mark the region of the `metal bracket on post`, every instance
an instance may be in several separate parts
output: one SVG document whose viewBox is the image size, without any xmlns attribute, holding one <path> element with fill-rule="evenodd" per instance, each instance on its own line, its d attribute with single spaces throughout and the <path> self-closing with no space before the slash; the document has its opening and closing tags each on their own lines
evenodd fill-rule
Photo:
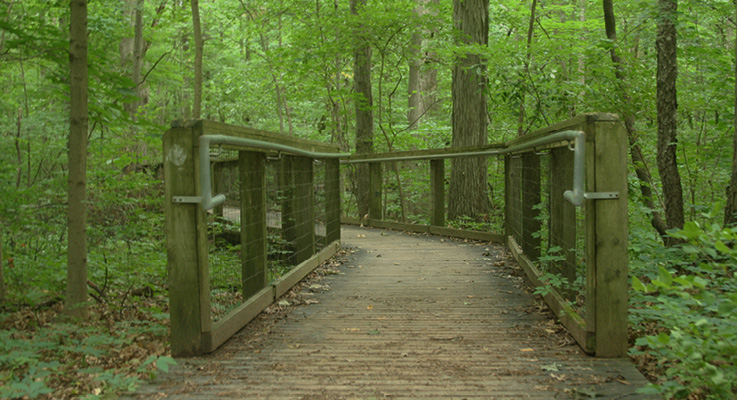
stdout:
<svg viewBox="0 0 737 400">
<path fill-rule="evenodd" d="M 172 203 L 191 204 L 197 204 L 202 203 L 202 197 L 200 196 L 173 196 L 172 201 L 174 202 Z"/>
<path fill-rule="evenodd" d="M 588 193 L 584 193 L 584 198 L 588 200 L 604 200 L 619 199 L 619 192 L 590 192 Z"/>
</svg>

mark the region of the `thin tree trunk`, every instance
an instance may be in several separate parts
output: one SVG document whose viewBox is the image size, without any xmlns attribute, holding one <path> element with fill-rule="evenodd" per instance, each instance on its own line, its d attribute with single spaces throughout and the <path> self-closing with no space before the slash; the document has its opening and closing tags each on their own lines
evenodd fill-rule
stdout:
<svg viewBox="0 0 737 400">
<path fill-rule="evenodd" d="M 354 90 L 356 95 L 355 102 L 356 124 L 356 154 L 373 153 L 373 103 L 371 79 L 371 50 L 368 40 L 361 39 L 365 35 L 363 23 L 358 25 L 356 35 L 357 41 L 354 50 Z M 356 168 L 357 194 L 359 218 L 364 218 L 369 212 L 370 193 L 369 182 L 369 164 L 358 164 Z M 366 0 L 350 0 L 350 14 L 357 15 L 366 4 Z"/>
<path fill-rule="evenodd" d="M 734 108 L 735 114 L 734 121 L 733 144 L 732 167 L 730 181 L 727 190 L 727 199 L 725 208 L 724 223 L 725 226 L 731 225 L 737 222 L 737 80 L 735 81 L 734 102 Z M 736 31 L 735 40 L 735 57 L 734 71 L 735 79 L 737 79 L 737 33 Z M 734 1 L 735 9 L 735 21 L 737 21 L 737 0 Z"/>
<path fill-rule="evenodd" d="M 421 62 L 422 46 L 422 34 L 419 28 L 415 28 L 412 33 L 410 47 L 408 86 L 408 108 L 407 117 L 409 130 L 415 130 L 419 125 L 419 120 L 423 113 L 421 96 L 421 76 L 420 72 L 422 64 Z M 423 13 L 420 3 L 415 6 L 415 13 L 419 16 Z"/>
<path fill-rule="evenodd" d="M 534 28 L 537 0 L 533 0 L 530 9 L 530 15 L 527 35 L 526 50 L 526 55 L 523 72 L 523 77 L 521 83 L 530 76 L 529 71 L 530 64 L 532 60 L 532 49 L 531 51 L 532 40 L 534 36 Z M 518 118 L 518 129 L 517 136 L 521 136 L 525 133 L 524 126 L 524 122 L 526 110 L 526 88 L 521 90 L 520 98 L 521 96 Z"/>
<path fill-rule="evenodd" d="M 194 76 L 194 88 L 193 111 L 193 119 L 201 119 L 202 95 L 202 76 L 203 54 L 204 45 L 202 35 L 201 25 L 198 0 L 191 0 L 191 7 L 193 22 L 195 49 Z"/>
<path fill-rule="evenodd" d="M 486 90 L 487 84 L 484 64 L 480 56 L 473 54 L 466 54 L 457 59 L 453 68 L 452 87 L 453 108 L 452 113 L 453 147 L 474 146 L 487 144 L 487 107 Z M 452 220 L 468 216 L 477 221 L 490 211 L 487 187 L 487 165 L 485 157 L 452 160 L 449 193 L 448 217 Z M 488 42 L 488 0 L 454 0 L 453 15 L 454 24 L 461 35 L 463 44 L 478 44 L 486 46 Z"/>
<path fill-rule="evenodd" d="M 130 112 L 131 118 L 135 120 L 139 107 L 146 103 L 143 98 L 144 91 L 142 79 L 142 74 L 143 60 L 145 52 L 145 43 L 143 39 L 143 9 L 145 4 L 145 0 L 137 0 L 135 13 L 134 32 L 133 64 L 133 68 L 131 76 L 135 89 L 136 94 L 139 98 L 131 105 Z"/>
<path fill-rule="evenodd" d="M 87 249 L 86 226 L 86 178 L 88 115 L 87 34 L 87 0 L 71 0 L 70 5 L 71 17 L 70 22 L 70 117 L 68 191 L 68 259 L 66 293 L 64 312 L 70 317 L 84 318 L 87 314 Z"/>
<path fill-rule="evenodd" d="M 616 25 L 612 0 L 603 0 L 603 8 L 606 34 L 608 39 L 615 44 L 610 50 L 610 57 L 614 66 L 614 73 L 618 83 L 619 93 L 623 103 L 622 115 L 627 133 L 630 152 L 636 175 L 638 177 L 642 203 L 650 210 L 651 224 L 661 237 L 665 240 L 667 229 L 665 222 L 657 209 L 654 199 L 653 180 L 637 139 L 638 135 L 634 117 L 632 113 L 633 103 L 628 91 L 627 83 L 623 70 L 622 61 L 617 51 Z"/>
<path fill-rule="evenodd" d="M 677 33 L 675 24 L 677 19 L 677 0 L 659 0 L 658 32 L 656 41 L 657 55 L 657 117 L 658 121 L 657 142 L 657 161 L 661 179 L 665 204 L 666 223 L 668 229 L 681 229 L 684 223 L 683 194 L 682 185 L 677 163 L 677 93 L 676 89 L 677 69 Z M 671 245 L 676 243 L 672 238 L 666 237 L 666 244 Z"/>
</svg>

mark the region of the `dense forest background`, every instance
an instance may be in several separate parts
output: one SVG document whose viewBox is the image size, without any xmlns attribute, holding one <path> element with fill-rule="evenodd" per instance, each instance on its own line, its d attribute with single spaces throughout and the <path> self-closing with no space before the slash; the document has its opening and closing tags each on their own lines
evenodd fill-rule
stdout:
<svg viewBox="0 0 737 400">
<path fill-rule="evenodd" d="M 93 314 L 105 323 L 78 327 L 53 321 L 62 304 L 66 286 L 68 141 L 70 136 L 70 13 L 68 1 L 0 0 L 0 85 L 5 93 L 0 99 L 0 307 L 0 397 L 75 396 L 121 392 L 133 388 L 140 379 L 166 367 L 166 263 L 164 251 L 160 137 L 174 119 L 204 118 L 338 144 L 344 151 L 355 151 L 361 144 L 357 137 L 357 104 L 367 102 L 354 79 L 356 54 L 368 56 L 372 101 L 372 152 L 448 147 L 453 142 L 451 76 L 460 59 L 472 55 L 480 61 L 468 69 L 485 82 L 480 91 L 486 102 L 486 143 L 502 142 L 585 112 L 618 113 L 627 125 L 631 154 L 630 225 L 632 356 L 655 383 L 649 390 L 680 398 L 727 398 L 735 395 L 737 320 L 735 231 L 725 216 L 732 165 L 735 110 L 736 9 L 733 3 L 718 0 L 624 1 L 496 1 L 488 5 L 488 43 L 466 43 L 454 27 L 454 4 L 450 0 L 268 1 L 89 0 L 88 9 L 89 124 L 87 134 L 87 256 L 90 293 L 95 300 Z M 658 88 L 664 61 L 678 66 L 671 99 L 672 125 L 660 116 L 665 103 Z M 680 178 L 683 220 L 673 217 L 673 187 L 661 178 L 675 173 Z M 196 73 L 198 43 L 202 47 L 201 79 Z M 668 43 L 675 46 L 669 59 L 658 61 Z M 661 156 L 666 150 L 674 152 L 669 162 Z"/>
</svg>

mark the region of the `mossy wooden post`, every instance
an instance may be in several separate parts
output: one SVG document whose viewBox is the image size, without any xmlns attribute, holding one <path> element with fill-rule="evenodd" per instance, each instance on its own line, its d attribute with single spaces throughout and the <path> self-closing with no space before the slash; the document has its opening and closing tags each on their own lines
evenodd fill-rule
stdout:
<svg viewBox="0 0 737 400">
<path fill-rule="evenodd" d="M 201 124 L 174 126 L 164 134 L 163 141 L 165 196 L 165 218 L 168 277 L 170 304 L 171 351 L 173 356 L 177 357 L 198 355 L 203 353 L 203 335 L 209 335 L 212 328 L 210 305 L 206 214 L 199 203 L 173 203 L 174 196 L 199 196 L 199 160 L 197 156 L 198 139 L 201 134 Z"/>
<path fill-rule="evenodd" d="M 600 118 L 593 123 L 595 129 L 591 132 L 587 132 L 588 139 L 593 139 L 593 146 L 587 146 L 587 152 L 593 150 L 586 169 L 593 168 L 588 175 L 594 179 L 587 181 L 587 191 L 600 192 L 619 192 L 619 198 L 612 200 L 588 200 L 586 206 L 591 209 L 592 221 L 587 221 L 587 236 L 594 238 L 594 249 L 589 249 L 587 265 L 595 280 L 595 352 L 597 357 L 626 357 L 628 342 L 628 233 L 627 152 L 628 148 L 626 132 L 618 120 L 611 118 Z"/>
<path fill-rule="evenodd" d="M 568 201 L 564 199 L 564 191 L 573 189 L 573 175 L 574 153 L 566 147 L 559 147 L 551 150 L 550 197 L 550 234 L 551 248 L 556 246 L 562 248 L 559 254 L 565 258 L 555 263 L 552 268 L 552 272 L 559 274 L 568 281 L 568 285 L 562 288 L 562 294 L 570 301 L 574 300 L 576 292 L 572 290 L 572 285 L 576 278 L 576 215 L 575 206 Z"/>
<path fill-rule="evenodd" d="M 336 158 L 332 159 L 327 159 L 324 161 L 325 167 L 325 184 L 326 206 L 326 242 L 329 244 L 341 238 L 340 227 L 340 168 L 339 159 Z"/>
<path fill-rule="evenodd" d="M 370 181 L 369 179 L 370 190 L 369 219 L 378 220 L 383 220 L 382 197 L 382 164 L 379 162 L 369 163 Z"/>
<path fill-rule="evenodd" d="M 267 235 L 266 212 L 265 167 L 265 153 L 242 151 L 239 153 L 241 228 L 241 246 L 243 299 L 247 299 L 257 293 L 267 285 L 268 276 L 267 269 Z"/>
<path fill-rule="evenodd" d="M 445 163 L 444 159 L 430 160 L 431 202 L 432 200 L 431 222 L 431 226 L 444 226 L 445 222 L 445 179 L 444 167 Z"/>
<path fill-rule="evenodd" d="M 294 157 L 293 160 L 294 187 L 293 192 L 296 243 L 295 241 L 295 264 L 298 264 L 310 258 L 315 252 L 315 232 L 314 199 L 313 159 L 305 157 Z"/>
<path fill-rule="evenodd" d="M 522 184 L 522 202 L 521 206 L 522 220 L 522 241 L 521 246 L 523 251 L 531 261 L 536 261 L 540 256 L 540 237 L 533 234 L 541 230 L 541 221 L 535 218 L 539 215 L 539 210 L 535 207 L 541 202 L 540 181 L 540 157 L 533 153 L 524 153 L 522 156 L 522 172 L 521 176 Z"/>
<path fill-rule="evenodd" d="M 505 160 L 505 235 L 514 237 L 518 244 L 522 244 L 522 219 L 521 196 L 521 157 L 514 155 L 506 155 Z"/>
</svg>

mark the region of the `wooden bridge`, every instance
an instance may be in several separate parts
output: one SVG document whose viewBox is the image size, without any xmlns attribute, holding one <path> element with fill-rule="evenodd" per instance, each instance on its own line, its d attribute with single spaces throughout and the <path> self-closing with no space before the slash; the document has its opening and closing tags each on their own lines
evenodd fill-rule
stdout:
<svg viewBox="0 0 737 400">
<path fill-rule="evenodd" d="M 264 132 L 203 121 L 175 126 L 164 137 L 172 354 L 185 358 L 176 370 L 140 391 L 140 397 L 205 398 L 363 399 L 382 398 L 634 398 L 645 381 L 625 357 L 627 346 L 627 259 L 626 140 L 616 117 L 591 113 L 535 133 L 515 142 L 472 149 L 449 149 L 352 157 L 348 161 L 370 163 L 372 201 L 368 218 L 343 217 L 343 221 L 372 227 L 340 226 L 340 169 L 335 147 Z M 472 232 L 444 227 L 444 159 L 480 155 L 495 156 L 504 163 L 504 233 Z M 241 262 L 238 292 L 244 302 L 214 322 L 209 257 L 213 228 L 207 207 L 222 215 L 223 170 L 211 158 L 214 145 L 237 154 L 236 171 Z M 430 161 L 430 225 L 386 221 L 380 164 L 398 159 Z M 287 243 L 286 251 L 272 252 L 268 216 L 279 215 L 279 243 Z M 276 280 L 268 280 L 269 259 L 278 258 L 295 266 Z M 547 306 L 535 301 L 534 289 L 542 293 Z M 313 271 L 333 255 L 340 259 Z M 584 212 L 575 210 L 574 202 L 584 205 Z M 298 284 L 304 277 L 321 280 Z M 585 180 L 586 193 L 576 180 Z M 269 174 L 271 160 L 279 162 Z"/>
</svg>

